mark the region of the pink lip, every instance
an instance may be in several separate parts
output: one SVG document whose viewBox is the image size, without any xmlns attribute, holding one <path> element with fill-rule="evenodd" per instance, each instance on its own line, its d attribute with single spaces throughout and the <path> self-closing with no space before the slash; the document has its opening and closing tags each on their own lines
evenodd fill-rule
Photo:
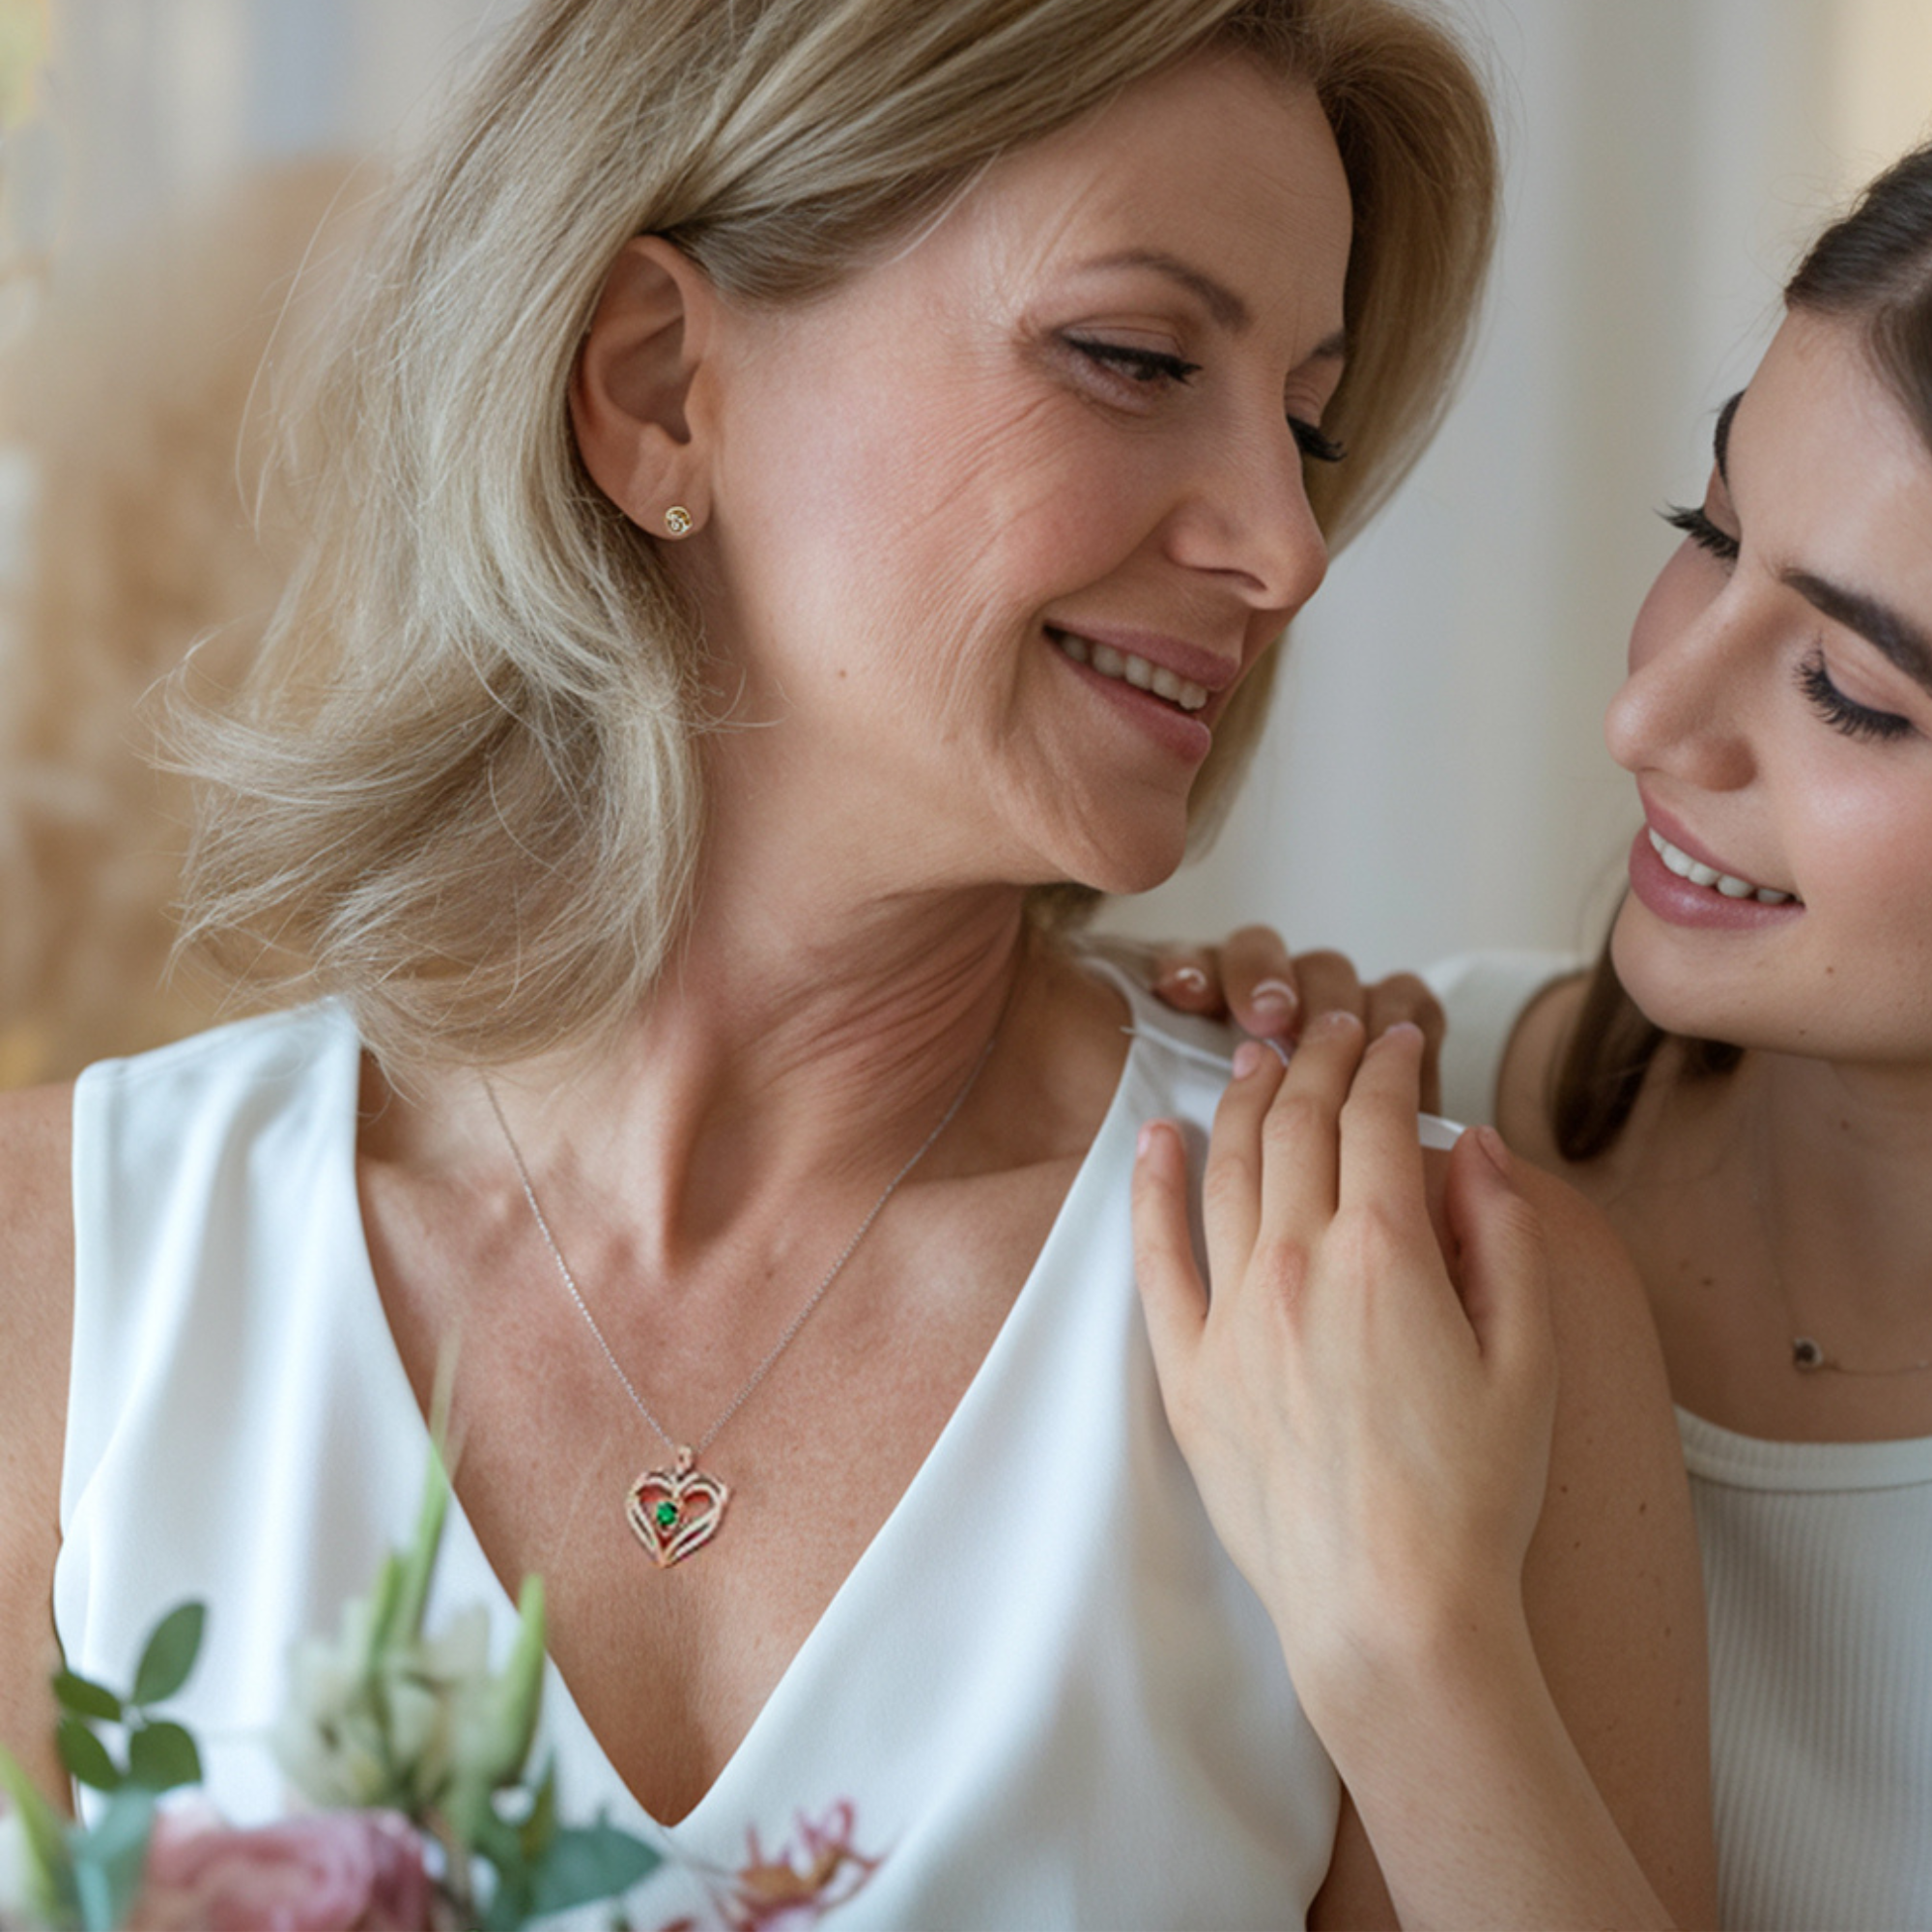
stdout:
<svg viewBox="0 0 1932 1932">
<path fill-rule="evenodd" d="M 1804 904 L 1796 899 L 1770 905 L 1752 897 L 1733 898 L 1676 875 L 1664 864 L 1651 843 L 1651 830 L 1700 863 L 1723 872 L 1732 870 L 1688 836 L 1668 815 L 1651 809 L 1645 800 L 1648 824 L 1636 834 L 1630 852 L 1629 874 L 1634 895 L 1644 907 L 1660 919 L 1673 925 L 1723 931 L 1754 931 L 1788 922 L 1804 913 Z"/>
<path fill-rule="evenodd" d="M 1212 693 L 1221 693 L 1236 682 L 1244 668 L 1240 656 L 1230 657 L 1172 637 L 1130 629 L 1115 628 L 1090 628 L 1084 625 L 1048 622 L 1048 632 L 1080 637 L 1092 643 L 1104 643 L 1124 656 L 1137 656 Z"/>
<path fill-rule="evenodd" d="M 1740 878 L 1749 877 L 1748 873 L 1719 858 L 1694 838 L 1673 815 L 1654 804 L 1640 783 L 1637 792 L 1648 824 L 1667 841 L 1695 861 L 1719 872 Z"/>
</svg>

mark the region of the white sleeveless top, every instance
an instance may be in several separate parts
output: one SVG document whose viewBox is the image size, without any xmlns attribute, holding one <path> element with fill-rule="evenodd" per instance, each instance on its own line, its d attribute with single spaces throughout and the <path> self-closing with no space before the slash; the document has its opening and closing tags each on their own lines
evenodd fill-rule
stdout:
<svg viewBox="0 0 1932 1932">
<path fill-rule="evenodd" d="M 1779 1442 L 1743 1436 L 1682 1409 L 1677 1412 L 1699 1536 L 1709 1612 L 1715 1803 L 1722 1924 L 1739 1932 L 1900 1932 L 1932 1927 L 1932 1437 L 1864 1443 Z M 1468 954 L 1432 969 L 1427 977 L 1449 1012 L 1451 1049 L 1444 1057 L 1444 1107 L 1465 1121 L 1492 1121 L 1499 1064 L 1520 1013 L 1539 990 L 1581 962 L 1556 953 Z"/>
<path fill-rule="evenodd" d="M 1128 1190 L 1138 1126 L 1163 1115 L 1205 1128 L 1228 1073 L 1224 1035 L 1157 1009 L 1125 984 L 1136 1026 L 1117 1094 L 1030 1278 L 939 1440 L 703 1801 L 672 1830 L 649 1821 L 598 1747 L 553 1665 L 542 1720 L 569 1819 L 599 1812 L 655 1841 L 671 1860 L 629 1902 L 641 1932 L 689 1916 L 701 1927 L 731 1923 L 734 1876 L 757 1859 L 797 1859 L 829 1840 L 849 1850 L 823 1900 L 846 1928 L 1297 1926 L 1328 1865 L 1340 1802 L 1336 1775 L 1295 1702 L 1269 1619 L 1221 1550 L 1164 1422 L 1133 1282 Z M 409 1539 L 428 1436 L 388 1331 L 363 1239 L 355 1165 L 360 1043 L 343 1009 L 327 1004 L 232 1026 L 81 1076 L 74 1107 L 76 1323 L 54 1614 L 72 1667 L 116 1683 L 129 1677 L 142 1633 L 186 1596 L 212 1604 L 205 1654 L 180 1705 L 203 1740 L 212 1797 L 238 1823 L 273 1815 L 283 1800 L 262 1735 L 280 1705 L 291 1641 L 334 1630 L 343 1601 L 367 1590 L 383 1551 Z M 469 1603 L 488 1605 L 500 1660 L 515 1615 L 459 1506 L 452 1510 L 429 1627 Z"/>
</svg>

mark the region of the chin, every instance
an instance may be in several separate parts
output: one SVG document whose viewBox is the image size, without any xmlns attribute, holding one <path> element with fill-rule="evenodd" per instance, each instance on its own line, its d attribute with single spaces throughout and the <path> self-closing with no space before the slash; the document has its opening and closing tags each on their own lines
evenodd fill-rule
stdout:
<svg viewBox="0 0 1932 1932">
<path fill-rule="evenodd" d="M 1628 901 L 1612 931 L 1610 952 L 1620 983 L 1645 1018 L 1663 1031 L 1678 1037 L 1752 1047 L 1772 1044 L 1747 1036 L 1735 1002 L 1726 999 L 1722 982 L 1709 976 L 1699 979 L 1684 960 L 1670 958 L 1669 935 Z"/>
</svg>

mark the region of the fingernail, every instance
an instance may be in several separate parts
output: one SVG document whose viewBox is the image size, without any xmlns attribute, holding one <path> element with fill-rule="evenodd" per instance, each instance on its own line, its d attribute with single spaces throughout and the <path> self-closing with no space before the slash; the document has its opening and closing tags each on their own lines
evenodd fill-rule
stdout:
<svg viewBox="0 0 1932 1932">
<path fill-rule="evenodd" d="M 1284 1069 L 1290 1065 L 1292 1054 L 1290 1047 L 1274 1037 L 1268 1035 L 1260 1042 L 1277 1058 Z"/>
<path fill-rule="evenodd" d="M 1256 1015 L 1273 1024 L 1284 1024 L 1293 1016 L 1299 1006 L 1298 997 L 1293 987 L 1279 979 L 1268 979 L 1259 982 L 1251 994 L 1251 1006 Z"/>
<path fill-rule="evenodd" d="M 1269 1062 L 1272 1057 L 1265 1046 L 1255 1040 L 1243 1040 L 1236 1050 L 1233 1060 L 1233 1074 L 1236 1079 L 1248 1077 Z"/>
<path fill-rule="evenodd" d="M 1344 1009 L 1333 1009 L 1321 1015 L 1309 1032 L 1317 1034 L 1337 1034 L 1347 1032 L 1358 1032 L 1362 1030 L 1362 1022 L 1353 1012 Z"/>
<path fill-rule="evenodd" d="M 1385 1030 L 1383 1037 L 1392 1040 L 1398 1039 L 1410 1040 L 1420 1043 L 1424 1037 L 1420 1028 L 1413 1022 L 1405 1020 L 1393 1024 Z"/>
<path fill-rule="evenodd" d="M 1157 1138 L 1158 1129 L 1155 1123 L 1148 1122 L 1141 1126 L 1137 1140 L 1137 1157 L 1144 1159 L 1151 1152 Z"/>
<path fill-rule="evenodd" d="M 1493 1127 L 1484 1124 L 1473 1129 L 1481 1150 L 1498 1173 L 1506 1179 L 1512 1178 L 1513 1162 L 1505 1143 Z"/>
<path fill-rule="evenodd" d="M 1202 969 L 1187 964 L 1169 968 L 1157 981 L 1157 990 L 1196 997 L 1206 994 L 1208 986 L 1208 977 Z"/>
</svg>

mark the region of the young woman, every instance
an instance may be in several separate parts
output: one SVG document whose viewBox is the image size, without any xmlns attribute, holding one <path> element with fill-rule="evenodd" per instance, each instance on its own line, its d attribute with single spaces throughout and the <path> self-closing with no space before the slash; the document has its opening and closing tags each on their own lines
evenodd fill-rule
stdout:
<svg viewBox="0 0 1932 1932">
<path fill-rule="evenodd" d="M 1631 849 L 1631 889 L 1595 974 L 1552 979 L 1548 962 L 1503 958 L 1454 961 L 1437 979 L 1450 1017 L 1444 1107 L 1459 1118 L 1497 1121 L 1513 1148 L 1572 1180 L 1599 1204 L 1639 1263 L 1662 1342 L 1693 1487 L 1710 1602 L 1716 1786 L 1724 1923 L 1750 1928 L 1932 1925 L 1932 147 L 1898 161 L 1809 251 L 1786 289 L 1787 317 L 1749 385 L 1719 413 L 1706 498 L 1670 516 L 1685 537 L 1635 619 L 1628 680 L 1607 717 L 1610 749 L 1636 780 L 1645 821 Z M 1234 1003 L 1253 1024 L 1278 1031 L 1286 964 L 1265 937 L 1246 933 L 1225 960 Z M 1203 962 L 1177 959 L 1179 995 L 1200 1000 Z"/>
</svg>

